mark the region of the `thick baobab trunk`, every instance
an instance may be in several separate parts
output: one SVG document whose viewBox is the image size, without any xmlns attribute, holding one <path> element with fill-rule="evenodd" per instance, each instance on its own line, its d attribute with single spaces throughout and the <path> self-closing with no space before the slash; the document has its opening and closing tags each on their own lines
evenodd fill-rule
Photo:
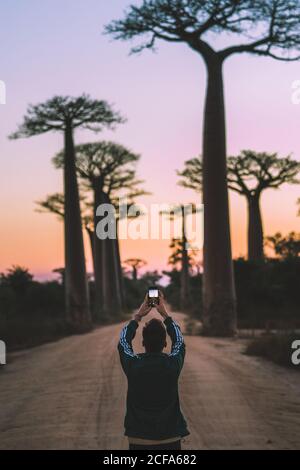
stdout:
<svg viewBox="0 0 300 470">
<path fill-rule="evenodd" d="M 249 261 L 261 261 L 264 259 L 263 242 L 263 230 L 261 214 L 260 207 L 259 196 L 252 196 L 248 198 L 248 257 Z"/>
<path fill-rule="evenodd" d="M 118 233 L 118 219 L 116 222 L 116 233 L 117 235 L 115 241 L 115 254 L 116 258 L 117 270 L 119 282 L 120 296 L 121 300 L 122 310 L 124 310 L 125 306 L 125 298 L 124 281 L 122 268 L 120 252 L 120 247 Z"/>
<path fill-rule="evenodd" d="M 90 228 L 86 226 L 85 228 L 89 238 L 91 250 L 93 266 L 94 271 L 95 269 L 95 265 L 94 256 L 95 258 L 94 249 L 94 231 L 90 229 Z"/>
<path fill-rule="evenodd" d="M 122 287 L 120 275 L 120 258 L 118 236 L 118 223 L 114 213 L 113 218 L 113 222 L 115 229 L 115 234 L 116 238 L 107 239 L 108 249 L 108 258 L 107 262 L 111 264 L 111 268 L 110 272 L 111 278 L 111 305 L 112 313 L 116 316 L 120 315 L 123 310 L 122 295 Z M 106 201 L 108 204 L 112 204 L 110 200 L 108 195 L 106 195 Z"/>
<path fill-rule="evenodd" d="M 104 283 L 106 287 L 106 283 L 102 276 L 103 272 L 102 263 L 103 265 L 103 244 L 106 242 L 97 237 L 96 231 L 97 223 L 102 219 L 96 215 L 97 207 L 104 202 L 101 189 L 96 186 L 94 189 L 94 238 L 93 242 L 94 252 L 94 272 L 95 284 L 94 307 L 94 312 L 95 318 L 99 321 L 104 322 L 108 320 L 108 314 L 106 305 L 104 303 L 105 298 L 103 295 Z"/>
<path fill-rule="evenodd" d="M 116 252 L 115 247 L 115 240 L 107 238 L 102 239 L 97 236 L 97 230 L 95 230 L 94 242 L 95 266 L 95 316 L 101 321 L 106 321 L 121 314 L 122 308 L 120 293 L 119 278 L 118 279 Z M 100 189 L 96 187 L 95 190 L 94 204 L 95 227 L 106 216 L 97 216 L 96 213 L 97 208 L 102 204 L 109 204 L 110 202 L 106 194 Z"/>
<path fill-rule="evenodd" d="M 123 305 L 122 288 L 122 283 L 120 275 L 120 270 L 118 254 L 119 247 L 118 243 L 118 239 L 113 239 L 108 241 L 110 252 L 112 266 L 111 273 L 111 289 L 113 297 L 113 311 L 114 315 L 119 315 L 122 313 L 124 304 Z"/>
<path fill-rule="evenodd" d="M 186 311 L 190 306 L 190 296 L 189 275 L 189 261 L 187 249 L 187 242 L 185 230 L 185 215 L 183 210 L 182 213 L 182 258 L 181 275 L 180 302 L 181 310 Z"/>
<path fill-rule="evenodd" d="M 80 210 L 79 196 L 75 165 L 75 155 L 72 131 L 72 127 L 68 127 L 65 132 L 65 150 L 64 173 L 65 213 L 65 282 L 66 304 L 66 314 L 74 331 L 83 332 L 91 329 L 91 319 L 89 303 L 89 297 L 85 263 L 83 239 L 82 226 Z"/>
<path fill-rule="evenodd" d="M 204 214 L 204 264 L 203 287 L 203 332 L 208 335 L 225 336 L 231 336 L 235 334 L 236 328 L 236 300 L 231 249 L 227 180 L 226 159 L 226 141 L 222 62 L 214 56 L 206 61 L 208 76 L 208 80 L 204 121 L 203 163 L 203 192 Z"/>
</svg>

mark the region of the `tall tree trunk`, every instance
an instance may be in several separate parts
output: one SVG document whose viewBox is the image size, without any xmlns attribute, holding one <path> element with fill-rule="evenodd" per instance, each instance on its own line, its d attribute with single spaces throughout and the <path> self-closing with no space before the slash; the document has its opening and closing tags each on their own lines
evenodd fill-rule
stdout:
<svg viewBox="0 0 300 470">
<path fill-rule="evenodd" d="M 85 228 L 89 238 L 91 250 L 93 266 L 94 271 L 95 273 L 95 263 L 94 256 L 95 258 L 94 249 L 94 231 L 88 227 L 86 226 Z"/>
<path fill-rule="evenodd" d="M 103 257 L 104 247 L 105 241 L 97 237 L 96 231 L 97 223 L 102 219 L 96 215 L 97 208 L 101 204 L 105 202 L 102 196 L 102 191 L 100 187 L 96 184 L 94 188 L 94 238 L 93 242 L 94 252 L 94 271 L 95 285 L 94 308 L 94 314 L 96 319 L 101 322 L 106 322 L 108 319 L 108 308 L 104 303 L 107 296 L 104 296 L 103 293 L 107 283 L 103 277 Z"/>
<path fill-rule="evenodd" d="M 258 195 L 248 197 L 248 259 L 251 261 L 261 261 L 264 259 L 263 242 L 263 228 L 260 207 L 259 195 Z"/>
<path fill-rule="evenodd" d="M 107 243 L 109 248 L 109 252 L 108 261 L 111 265 L 111 272 L 110 270 L 111 278 L 110 284 L 111 298 L 111 309 L 114 316 L 117 316 L 121 314 L 123 310 L 122 299 L 122 291 L 120 275 L 119 268 L 120 259 L 119 258 L 118 229 L 118 224 L 114 214 L 113 219 L 113 223 L 115 228 L 115 232 L 116 238 L 107 239 Z M 108 195 L 106 195 L 106 201 L 108 204 L 112 204 Z"/>
<path fill-rule="evenodd" d="M 189 269 L 189 261 L 188 254 L 186 246 L 187 242 L 185 230 L 185 217 L 184 210 L 182 210 L 182 256 L 181 277 L 180 300 L 180 305 L 182 310 L 185 311 L 190 307 L 190 302 Z"/>
<path fill-rule="evenodd" d="M 65 284 L 66 306 L 66 314 L 68 319 L 71 323 L 72 328 L 76 331 L 81 332 L 88 331 L 91 327 L 91 317 L 90 312 L 88 287 L 85 263 L 83 238 L 78 188 L 75 164 L 75 155 L 72 128 L 68 126 L 65 132 L 65 151 L 64 174 L 65 212 L 65 222 L 64 226 L 65 232 Z"/>
<path fill-rule="evenodd" d="M 95 235 L 94 230 L 90 229 L 87 225 L 85 228 L 89 238 L 91 251 L 92 257 L 92 261 L 94 277 L 94 292 L 93 299 L 92 303 L 94 307 L 93 310 L 93 316 L 96 321 L 99 320 L 95 307 L 96 299 L 95 300 L 97 290 L 96 287 L 96 276 L 95 271 L 96 267 L 95 258 L 94 239 Z"/>
<path fill-rule="evenodd" d="M 117 316 L 121 314 L 123 310 L 122 293 L 122 288 L 120 274 L 119 270 L 118 253 L 117 254 L 118 248 L 118 239 L 112 239 L 107 241 L 109 246 L 110 254 L 109 254 L 111 266 L 111 302 L 112 304 L 111 309 L 114 316 Z"/>
<path fill-rule="evenodd" d="M 95 316 L 101 321 L 106 321 L 111 318 L 120 315 L 122 311 L 122 306 L 119 279 L 118 274 L 116 248 L 115 249 L 116 240 L 108 238 L 104 239 L 99 238 L 95 230 L 94 244 L 95 262 L 95 287 L 96 291 L 95 296 Z M 97 223 L 106 216 L 97 217 L 96 211 L 100 204 L 110 204 L 109 198 L 101 189 L 96 187 L 95 186 L 94 208 L 95 228 L 97 227 Z"/>
<path fill-rule="evenodd" d="M 236 328 L 236 300 L 231 249 L 227 180 L 226 159 L 226 138 L 223 81 L 222 72 L 222 61 L 215 55 L 206 61 L 208 77 L 204 122 L 203 161 L 203 192 L 204 214 L 204 264 L 203 287 L 203 330 L 205 334 L 220 336 L 231 336 L 235 334 Z"/>
<path fill-rule="evenodd" d="M 115 252 L 117 267 L 118 276 L 119 280 L 120 293 L 122 309 L 123 311 L 125 308 L 125 296 L 124 281 L 122 268 L 120 252 L 120 246 L 118 234 L 118 225 L 119 221 L 117 219 L 116 224 L 116 231 L 117 235 L 115 241 Z"/>
</svg>

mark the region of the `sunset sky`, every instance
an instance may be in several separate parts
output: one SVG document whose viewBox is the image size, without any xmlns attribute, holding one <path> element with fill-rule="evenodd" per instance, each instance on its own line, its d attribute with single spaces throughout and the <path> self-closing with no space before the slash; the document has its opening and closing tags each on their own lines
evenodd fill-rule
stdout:
<svg viewBox="0 0 300 470">
<path fill-rule="evenodd" d="M 63 225 L 54 215 L 36 213 L 34 201 L 44 198 L 48 194 L 62 191 L 62 173 L 52 167 L 51 158 L 63 145 L 61 134 L 48 134 L 24 140 L 10 141 L 6 138 L 21 121 L 29 103 L 40 103 L 56 94 L 77 96 L 85 92 L 96 98 L 107 100 L 129 120 L 114 131 L 107 131 L 97 135 L 89 131 L 75 134 L 76 144 L 109 138 L 142 155 L 137 172 L 145 182 L 144 187 L 153 194 L 140 200 L 146 204 L 159 203 L 200 202 L 200 196 L 177 185 L 176 169 L 182 169 L 184 161 L 200 154 L 206 74 L 201 57 L 184 45 L 160 43 L 156 53 L 146 51 L 140 55 L 128 56 L 130 44 L 115 42 L 102 34 L 104 24 L 121 16 L 124 9 L 130 2 L 126 0 L 10 0 L 0 5 L 1 28 L 0 33 L 1 55 L 0 79 L 7 84 L 7 104 L 0 106 L 0 152 L 1 158 L 0 189 L 1 195 L 0 272 L 17 263 L 28 268 L 40 279 L 50 278 L 52 269 L 63 266 Z M 300 105 L 292 104 L 292 83 L 300 78 L 300 63 L 284 63 L 269 59 L 243 55 L 229 59 L 225 67 L 225 83 L 228 145 L 228 154 L 236 154 L 242 149 L 277 152 L 284 157 L 291 152 L 300 161 Z M 300 185 L 267 191 L 262 200 L 265 233 L 300 231 L 300 219 L 297 215 L 296 200 L 300 195 Z M 121 244 L 122 258 L 139 257 L 148 261 L 147 269 L 164 269 L 169 254 L 168 241 L 144 241 L 126 241 Z M 246 203 L 240 196 L 230 194 L 232 240 L 234 256 L 246 255 Z M 91 267 L 90 251 L 86 239 L 86 255 L 89 271 Z"/>
</svg>

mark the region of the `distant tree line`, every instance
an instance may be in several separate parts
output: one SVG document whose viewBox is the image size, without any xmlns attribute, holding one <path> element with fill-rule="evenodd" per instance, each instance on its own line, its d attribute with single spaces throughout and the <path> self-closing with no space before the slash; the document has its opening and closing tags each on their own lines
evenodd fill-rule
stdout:
<svg viewBox="0 0 300 470">
<path fill-rule="evenodd" d="M 8 350 L 16 349 L 38 345 L 74 333 L 73 328 L 67 320 L 65 313 L 65 268 L 58 268 L 53 270 L 58 276 L 57 280 L 42 282 L 37 282 L 27 268 L 15 265 L 10 268 L 4 273 L 0 273 L 0 325 L 1 339 L 6 342 Z M 131 269 L 123 273 L 124 311 L 126 315 L 122 318 L 127 318 L 126 314 L 139 306 L 143 299 L 148 287 L 154 284 L 158 286 L 162 276 L 157 271 L 140 273 L 137 267 L 134 276 Z M 88 283 L 91 296 L 91 304 L 94 305 L 95 291 L 95 282 L 90 277 Z M 130 259 L 130 263 L 140 264 L 141 260 Z M 110 322 L 119 321 L 120 317 L 116 316 L 111 318 Z M 95 317 L 93 322 L 98 323 Z"/>
</svg>

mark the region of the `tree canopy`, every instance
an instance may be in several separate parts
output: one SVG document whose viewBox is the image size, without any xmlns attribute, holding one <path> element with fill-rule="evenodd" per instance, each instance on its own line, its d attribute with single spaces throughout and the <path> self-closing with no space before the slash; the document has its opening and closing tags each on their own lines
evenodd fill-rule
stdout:
<svg viewBox="0 0 300 470">
<path fill-rule="evenodd" d="M 216 52 L 223 59 L 235 53 L 250 52 L 258 55 L 269 56 L 279 60 L 297 60 L 300 56 L 300 0 L 251 0 L 144 0 L 140 6 L 132 5 L 128 8 L 123 19 L 115 20 L 105 27 L 105 33 L 112 35 L 114 39 L 131 40 L 142 37 L 146 39 L 131 49 L 133 53 L 155 48 L 156 41 L 160 39 L 172 42 L 184 42 L 207 58 L 211 52 Z M 215 51 L 209 43 L 207 37 L 209 33 L 225 33 L 233 38 L 232 45 L 220 50 Z M 236 37 L 242 38 L 242 42 L 236 45 Z"/>
<path fill-rule="evenodd" d="M 14 265 L 6 271 L 8 273 L 0 273 L 0 284 L 10 286 L 17 294 L 23 294 L 27 288 L 33 281 L 33 276 L 28 269 L 18 265 Z"/>
<path fill-rule="evenodd" d="M 169 246 L 171 250 L 171 254 L 168 259 L 168 264 L 173 266 L 175 267 L 182 262 L 183 255 L 183 251 L 186 250 L 186 243 L 182 239 L 174 238 L 173 238 Z M 187 257 L 189 266 L 195 263 L 195 259 L 197 254 L 197 250 L 192 248 L 193 247 L 189 247 L 189 250 L 187 250 Z"/>
<path fill-rule="evenodd" d="M 133 279 L 137 279 L 138 270 L 147 265 L 147 262 L 145 260 L 138 258 L 129 258 L 125 260 L 124 259 L 124 264 L 132 268 L 132 271 Z"/>
<path fill-rule="evenodd" d="M 266 245 L 272 248 L 275 254 L 285 259 L 289 259 L 298 258 L 300 255 L 300 233 L 290 232 L 285 238 L 281 233 L 277 232 L 274 236 L 270 236 L 266 238 Z"/>
<path fill-rule="evenodd" d="M 124 120 L 119 113 L 114 111 L 110 105 L 106 101 L 100 100 L 95 100 L 84 93 L 81 97 L 59 96 L 55 96 L 43 103 L 35 105 L 29 105 L 22 124 L 18 128 L 16 132 L 10 135 L 10 139 L 29 137 L 51 131 L 65 131 L 68 126 L 74 129 L 80 127 L 92 130 L 96 132 L 101 131 L 104 125 L 107 126 L 123 122 Z"/>
<path fill-rule="evenodd" d="M 285 183 L 296 184 L 300 182 L 297 178 L 300 168 L 300 162 L 293 160 L 291 156 L 284 157 L 280 158 L 277 153 L 257 152 L 250 150 L 243 150 L 239 155 L 228 157 L 227 162 L 227 179 L 229 189 L 249 197 L 257 195 L 267 188 L 272 188 L 276 189 Z M 185 167 L 183 171 L 177 171 L 177 174 L 182 178 L 179 182 L 179 185 L 200 192 L 202 185 L 202 162 L 200 157 L 196 157 L 185 162 Z"/>
<path fill-rule="evenodd" d="M 46 213 L 50 212 L 51 213 L 58 215 L 60 219 L 65 217 L 65 213 L 64 215 L 65 210 L 64 205 L 65 207 L 65 199 L 63 194 L 61 193 L 52 193 L 54 194 L 47 195 L 45 199 L 37 201 L 36 200 L 36 204 L 38 207 L 36 210 L 37 212 Z"/>
<path fill-rule="evenodd" d="M 228 185 L 231 190 L 250 197 L 260 194 L 264 189 L 269 188 L 277 189 L 284 183 L 296 184 L 300 182 L 297 178 L 300 168 L 300 163 L 289 156 L 280 159 L 277 153 L 256 152 L 249 150 L 244 150 L 237 156 L 229 157 L 227 162 L 228 174 Z"/>
<path fill-rule="evenodd" d="M 136 173 L 135 164 L 139 161 L 140 155 L 134 153 L 123 146 L 109 141 L 101 141 L 99 142 L 89 143 L 76 146 L 76 168 L 81 179 L 86 181 L 89 187 L 93 187 L 98 186 L 113 199 L 119 190 L 129 190 L 129 196 L 130 200 L 147 193 L 138 187 L 143 181 L 136 178 Z M 58 168 L 62 168 L 64 164 L 63 152 L 61 152 L 53 158 L 54 165 Z"/>
</svg>

